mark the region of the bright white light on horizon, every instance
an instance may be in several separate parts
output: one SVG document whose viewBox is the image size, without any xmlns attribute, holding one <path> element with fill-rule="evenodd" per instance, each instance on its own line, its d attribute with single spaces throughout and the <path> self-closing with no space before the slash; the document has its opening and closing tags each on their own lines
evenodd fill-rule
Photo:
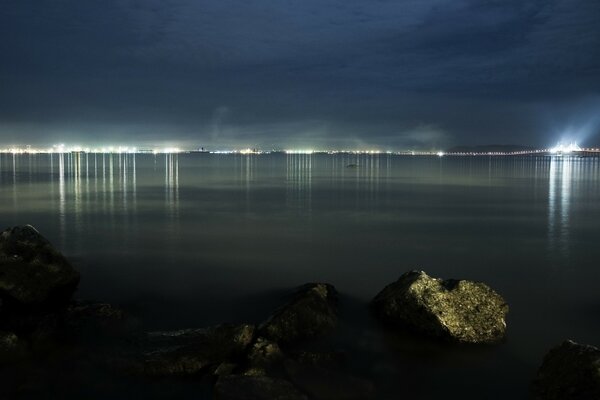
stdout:
<svg viewBox="0 0 600 400">
<path fill-rule="evenodd" d="M 438 157 L 442 157 L 446 154 L 444 152 L 440 151 L 438 153 L 437 151 L 437 155 Z"/>
<path fill-rule="evenodd" d="M 571 142 L 571 143 L 567 145 L 562 143 L 556 144 L 558 145 L 550 149 L 551 154 L 569 154 L 573 152 L 579 151 L 583 150 L 576 144 L 578 143 Z"/>
<path fill-rule="evenodd" d="M 285 153 L 288 154 L 299 154 L 310 155 L 314 153 L 314 150 L 310 149 L 306 149 L 304 150 L 285 150 Z"/>
</svg>

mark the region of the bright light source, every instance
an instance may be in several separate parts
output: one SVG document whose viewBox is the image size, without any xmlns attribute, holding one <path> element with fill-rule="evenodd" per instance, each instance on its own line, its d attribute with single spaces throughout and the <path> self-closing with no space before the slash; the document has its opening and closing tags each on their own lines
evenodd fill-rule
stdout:
<svg viewBox="0 0 600 400">
<path fill-rule="evenodd" d="M 438 157 L 442 157 L 446 154 L 444 152 L 440 151 L 438 153 L 437 151 L 437 155 Z"/>
<path fill-rule="evenodd" d="M 310 149 L 303 149 L 305 150 L 299 149 L 296 149 L 292 150 L 285 150 L 285 153 L 288 154 L 297 154 L 310 155 L 314 153 L 314 150 Z"/>
<path fill-rule="evenodd" d="M 567 145 L 562 143 L 556 144 L 558 145 L 550 149 L 551 154 L 569 154 L 573 152 L 579 151 L 583 150 L 576 143 L 572 142 L 571 143 Z"/>
</svg>

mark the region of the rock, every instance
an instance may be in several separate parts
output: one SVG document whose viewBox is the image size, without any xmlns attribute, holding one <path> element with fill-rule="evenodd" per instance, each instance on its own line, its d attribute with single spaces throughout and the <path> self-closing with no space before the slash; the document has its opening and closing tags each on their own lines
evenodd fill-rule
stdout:
<svg viewBox="0 0 600 400">
<path fill-rule="evenodd" d="M 560 345 L 550 350 L 544 358 L 543 362 L 538 372 L 534 387 L 537 399 L 544 400 L 595 400 L 600 399 L 600 349 L 593 346 L 578 344 L 568 339 Z"/>
<path fill-rule="evenodd" d="M 238 367 L 238 365 L 234 363 L 228 362 L 223 362 L 215 369 L 214 374 L 214 375 L 219 376 L 225 376 L 232 375 L 234 372 Z"/>
<path fill-rule="evenodd" d="M 146 346 L 142 358 L 141 372 L 146 375 L 154 376 L 189 375 L 200 373 L 209 367 L 215 367 L 224 362 L 234 360 L 242 356 L 253 339 L 255 329 L 254 325 L 238 325 L 225 324 L 205 329 L 190 329 L 171 332 L 156 332 L 148 334 Z"/>
<path fill-rule="evenodd" d="M 506 329 L 505 317 L 508 311 L 508 306 L 503 298 L 485 284 L 463 280 L 445 280 L 433 278 L 421 271 L 412 271 L 402 275 L 398 280 L 384 288 L 371 302 L 371 307 L 375 315 L 385 323 L 392 325 L 403 325 L 428 335 L 465 343 L 494 343 L 503 339 Z"/>
<path fill-rule="evenodd" d="M 247 359 L 249 367 L 244 374 L 247 375 L 266 375 L 268 371 L 276 366 L 282 360 L 284 356 L 278 344 L 267 339 L 259 337 L 251 347 L 248 353 Z"/>
<path fill-rule="evenodd" d="M 70 298 L 77 286 L 80 278 L 79 274 L 70 264 L 63 255 L 54 248 L 36 229 L 29 225 L 7 228 L 0 235 L 0 297 L 5 305 L 13 305 L 29 307 L 49 307 L 57 305 L 64 305 Z"/>
<path fill-rule="evenodd" d="M 9 363 L 21 358 L 25 355 L 26 350 L 26 346 L 24 342 L 17 337 L 17 335 L 11 332 L 4 331 L 0 331 L 0 364 L 4 364 Z"/>
<path fill-rule="evenodd" d="M 320 400 L 366 400 L 375 398 L 375 389 L 372 383 L 364 379 L 349 374 L 339 369 L 334 369 L 322 366 L 301 363 L 294 360 L 288 359 L 285 363 L 285 370 L 291 382 L 301 390 L 309 395 L 311 399 Z"/>
<path fill-rule="evenodd" d="M 232 375 L 219 378 L 215 386 L 214 393 L 215 400 L 308 400 L 307 397 L 300 392 L 289 382 L 283 379 L 267 377 L 268 376 L 253 376 Z"/>
<path fill-rule="evenodd" d="M 284 345 L 308 339 L 313 339 L 328 333 L 337 326 L 337 292 L 333 286 L 325 283 L 310 283 L 300 287 L 287 304 L 280 308 L 266 321 L 262 324 L 259 330 L 264 337 Z"/>
</svg>

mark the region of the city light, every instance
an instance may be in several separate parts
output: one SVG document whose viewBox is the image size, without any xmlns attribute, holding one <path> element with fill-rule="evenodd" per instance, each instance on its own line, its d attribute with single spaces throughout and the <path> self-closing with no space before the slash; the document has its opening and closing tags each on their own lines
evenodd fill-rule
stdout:
<svg viewBox="0 0 600 400">
<path fill-rule="evenodd" d="M 571 143 L 567 145 L 566 145 L 562 143 L 556 144 L 558 145 L 550 149 L 551 154 L 568 154 L 579 151 L 582 151 L 581 147 L 580 147 L 575 143 Z"/>
<path fill-rule="evenodd" d="M 310 155 L 314 153 L 314 150 L 310 149 L 296 149 L 294 150 L 285 150 L 285 153 L 288 154 L 297 154 Z"/>
<path fill-rule="evenodd" d="M 12 145 L 0 149 L 0 154 L 11 154 L 15 155 L 26 154 L 63 154 L 70 153 L 93 154 L 168 154 L 191 153 L 225 154 L 256 155 L 280 153 L 289 155 L 338 154 L 367 155 L 376 155 L 425 156 L 449 157 L 470 156 L 555 156 L 578 154 L 592 155 L 593 154 L 600 155 L 600 148 L 582 148 L 575 141 L 568 144 L 560 143 L 551 148 L 539 149 L 528 149 L 512 151 L 469 151 L 447 152 L 440 150 L 418 151 L 419 150 L 386 151 L 367 149 L 355 149 L 321 150 L 309 148 L 303 148 L 280 150 L 263 150 L 255 148 L 229 149 L 216 149 L 209 151 L 199 151 L 195 148 L 165 147 L 150 147 L 142 148 L 138 146 L 107 145 L 99 147 L 94 147 L 75 145 L 56 144 L 46 148 L 42 147 L 36 148 L 29 146 L 20 146 Z"/>
</svg>

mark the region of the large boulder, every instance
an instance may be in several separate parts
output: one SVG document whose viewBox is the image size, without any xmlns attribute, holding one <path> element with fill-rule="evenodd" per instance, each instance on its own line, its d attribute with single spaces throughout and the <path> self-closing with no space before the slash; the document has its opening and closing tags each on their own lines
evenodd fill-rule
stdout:
<svg viewBox="0 0 600 400">
<path fill-rule="evenodd" d="M 154 332 L 147 335 L 146 342 L 142 356 L 141 364 L 137 366 L 138 372 L 151 376 L 191 375 L 200 373 L 211 367 L 215 368 L 222 363 L 240 358 L 245 354 L 246 350 L 253 340 L 255 328 L 253 325 L 240 325 L 225 324 L 204 329 L 190 329 L 168 332 Z"/>
<path fill-rule="evenodd" d="M 306 396 L 300 392 L 289 382 L 283 379 L 263 376 L 229 375 L 220 377 L 215 386 L 214 391 L 214 396 L 215 400 L 308 400 Z"/>
<path fill-rule="evenodd" d="M 593 346 L 580 344 L 567 340 L 547 353 L 539 370 L 534 386 L 537 400 L 595 400 L 600 399 L 600 349 Z"/>
<path fill-rule="evenodd" d="M 302 286 L 296 291 L 289 302 L 279 309 L 266 321 L 259 327 L 260 334 L 266 338 L 284 345 L 315 338 L 327 334 L 337 326 L 337 292 L 332 285 L 324 283 L 310 283 Z"/>
<path fill-rule="evenodd" d="M 72 267 L 65 257 L 52 246 L 36 229 L 29 225 L 9 228 L 0 233 L 0 295 L 6 306 L 49 307 L 67 302 L 77 287 L 80 277 L 79 273 Z"/>
<path fill-rule="evenodd" d="M 371 302 L 371 307 L 375 315 L 384 323 L 396 326 L 405 326 L 428 335 L 464 343 L 494 343 L 503 339 L 506 329 L 505 317 L 508 311 L 508 306 L 503 298 L 488 286 L 482 283 L 463 280 L 444 280 L 430 277 L 423 271 L 412 271 L 402 275 L 397 281 L 384 288 Z"/>
</svg>

